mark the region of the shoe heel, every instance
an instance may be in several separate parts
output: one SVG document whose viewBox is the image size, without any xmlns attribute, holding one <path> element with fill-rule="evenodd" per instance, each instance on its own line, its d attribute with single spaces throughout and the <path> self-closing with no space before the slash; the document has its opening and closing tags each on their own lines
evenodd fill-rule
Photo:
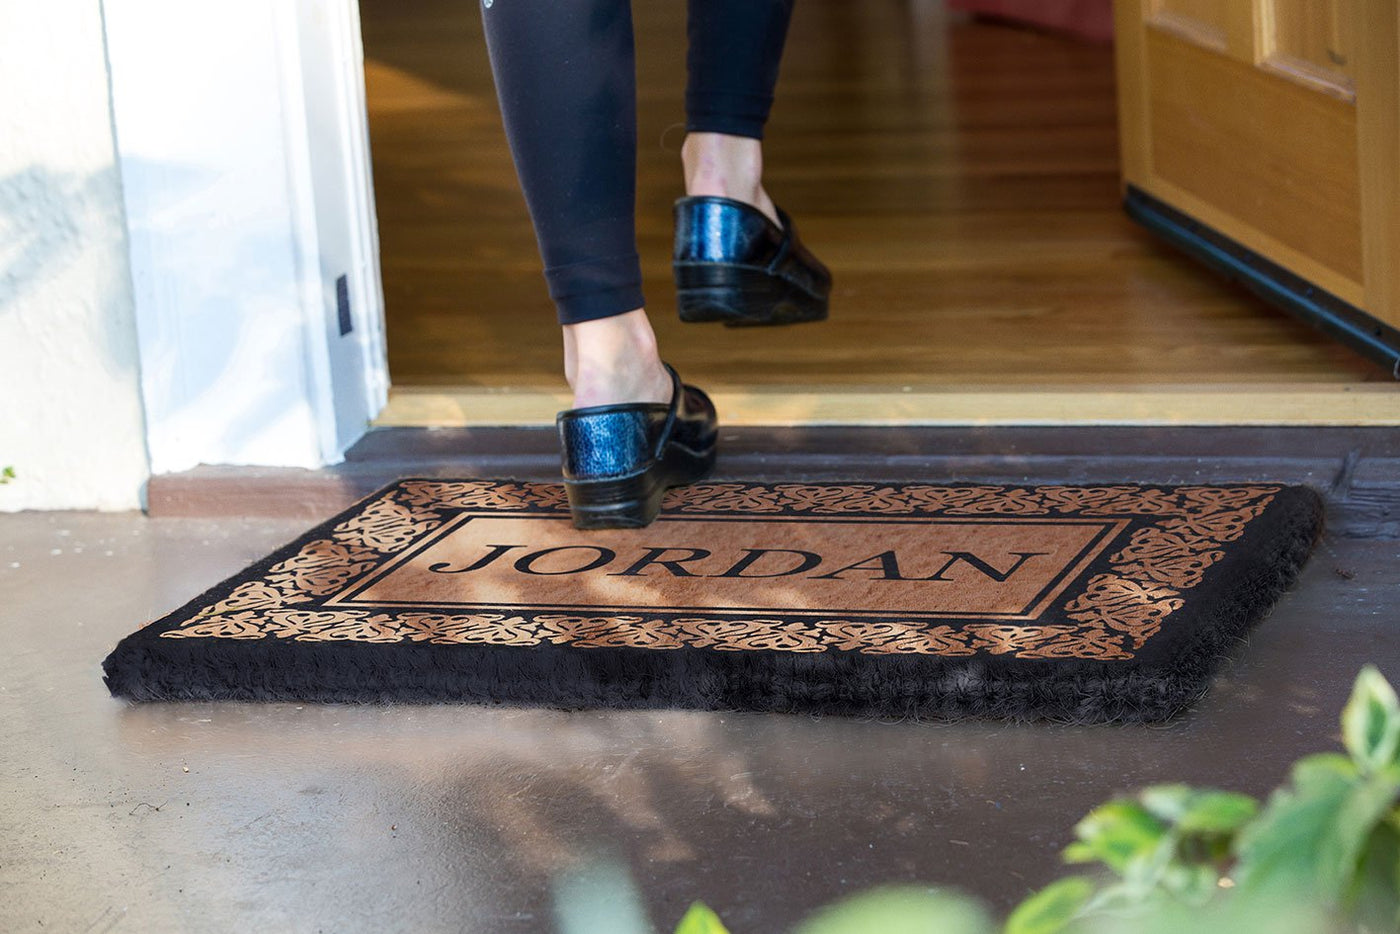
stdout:
<svg viewBox="0 0 1400 934">
<path fill-rule="evenodd" d="M 674 267 L 674 276 L 677 288 L 679 318 L 683 321 L 692 323 L 735 320 L 749 315 L 755 307 L 771 306 L 781 297 L 774 281 L 765 271 L 737 266 L 711 263 L 691 265 L 677 263 Z"/>
<path fill-rule="evenodd" d="M 659 511 L 665 486 L 654 484 L 644 472 L 627 477 L 590 480 L 565 480 L 565 487 L 575 528 L 583 530 L 644 527 L 652 522 Z"/>
<path fill-rule="evenodd" d="M 675 263 L 673 268 L 677 291 L 679 320 L 688 323 L 722 322 L 729 326 L 768 325 L 820 320 L 827 318 L 827 300 L 809 295 L 799 288 L 761 269 L 736 265 L 709 263 L 697 264 Z"/>
<path fill-rule="evenodd" d="M 590 480 L 565 480 L 565 488 L 575 529 L 586 530 L 646 527 L 657 517 L 664 494 L 668 488 L 695 482 L 708 474 L 716 462 L 716 449 L 712 447 L 699 453 L 679 447 L 668 449 L 664 464 L 666 470 L 664 480 L 658 483 L 652 474 L 645 472 L 625 477 Z"/>
<path fill-rule="evenodd" d="M 702 479 L 710 473 L 716 462 L 718 449 L 712 445 L 706 451 L 698 452 L 676 446 L 668 451 L 664 462 L 668 472 L 668 487 L 690 484 Z"/>
</svg>

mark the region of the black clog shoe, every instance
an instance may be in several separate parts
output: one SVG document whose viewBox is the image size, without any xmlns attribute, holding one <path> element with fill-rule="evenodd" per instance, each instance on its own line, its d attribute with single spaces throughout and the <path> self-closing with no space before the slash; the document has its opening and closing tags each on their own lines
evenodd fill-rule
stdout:
<svg viewBox="0 0 1400 934">
<path fill-rule="evenodd" d="M 578 529 L 635 528 L 649 525 L 657 515 L 665 489 L 699 480 L 711 470 L 716 458 L 717 420 L 714 405 L 702 390 L 682 383 L 674 369 L 666 364 L 674 385 L 671 403 L 629 403 L 585 407 L 562 411 L 557 417 L 562 456 L 562 470 L 574 525 Z"/>
<path fill-rule="evenodd" d="M 680 320 L 687 322 L 721 321 L 730 326 L 786 324 L 826 319 L 832 279 L 829 270 L 800 242 L 790 217 L 777 207 L 781 228 L 754 206 L 738 200 L 716 196 L 686 196 L 674 201 L 675 231 L 673 262 Z"/>
</svg>

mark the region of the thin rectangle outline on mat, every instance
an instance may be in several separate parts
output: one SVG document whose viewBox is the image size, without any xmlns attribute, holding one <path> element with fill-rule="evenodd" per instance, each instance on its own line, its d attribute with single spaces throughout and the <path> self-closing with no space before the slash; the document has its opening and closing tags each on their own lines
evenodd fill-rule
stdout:
<svg viewBox="0 0 1400 934">
<path fill-rule="evenodd" d="M 568 521 L 569 513 L 511 510 L 464 510 L 345 589 L 332 595 L 321 604 L 328 607 L 397 609 L 407 607 L 435 610 L 457 610 L 557 611 L 594 614 L 613 610 L 658 613 L 699 613 L 723 615 L 764 613 L 803 618 L 849 617 L 873 620 L 904 619 L 912 621 L 960 620 L 1033 621 L 1132 523 L 1130 518 L 955 517 L 861 516 L 733 516 L 717 517 L 682 514 L 660 515 L 656 521 L 779 522 L 813 522 L 855 524 L 888 524 L 1087 525 L 1100 527 L 1100 532 L 1082 548 L 1030 603 L 1030 608 L 1020 614 L 990 613 L 823 609 L 804 610 L 740 607 L 667 607 L 650 605 L 510 604 L 495 602 L 358 601 L 353 598 L 474 518 L 523 518 Z"/>
</svg>

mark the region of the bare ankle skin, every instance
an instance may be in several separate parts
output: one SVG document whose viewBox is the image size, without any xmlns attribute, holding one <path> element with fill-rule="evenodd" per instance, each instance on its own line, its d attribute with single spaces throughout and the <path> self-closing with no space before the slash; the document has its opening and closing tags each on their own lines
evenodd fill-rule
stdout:
<svg viewBox="0 0 1400 934">
<path fill-rule="evenodd" d="M 574 408 L 622 403 L 641 402 L 669 403 L 672 395 L 672 382 L 660 359 L 654 332 L 643 308 L 638 308 L 621 315 L 563 326 L 565 376 L 574 393 Z"/>
<path fill-rule="evenodd" d="M 686 195 L 711 195 L 733 198 L 757 207 L 776 224 L 780 224 L 773 202 L 762 186 L 762 149 L 760 140 L 718 133 L 692 132 L 687 135 L 681 149 Z"/>
</svg>

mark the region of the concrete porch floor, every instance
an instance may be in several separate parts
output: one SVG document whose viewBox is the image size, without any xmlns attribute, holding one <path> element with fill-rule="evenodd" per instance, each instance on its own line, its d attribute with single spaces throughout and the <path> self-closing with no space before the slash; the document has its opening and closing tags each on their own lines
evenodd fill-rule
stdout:
<svg viewBox="0 0 1400 934">
<path fill-rule="evenodd" d="M 1338 745 L 1337 717 L 1357 670 L 1369 660 L 1400 682 L 1400 540 L 1367 535 L 1354 520 L 1335 521 L 1299 581 L 1195 709 L 1165 726 L 1088 728 L 990 723 L 921 723 L 696 712 L 565 712 L 465 707 L 381 707 L 220 704 L 127 705 L 107 696 L 99 663 L 119 638 L 300 533 L 308 519 L 31 513 L 0 518 L 0 931 L 272 931 L 670 932 L 692 899 L 708 901 L 736 934 L 785 931 L 818 906 L 878 884 L 900 882 L 960 887 L 1002 911 L 1062 872 L 1058 858 L 1078 818 L 1107 797 L 1154 782 L 1183 781 L 1262 794 L 1282 780 L 1292 759 Z M 1306 457 L 1356 467 L 1357 433 L 1307 434 Z M 1334 520 L 1349 508 L 1333 483 L 1328 509 Z M 1254 458 L 1259 449 L 1244 436 L 1233 443 Z"/>
</svg>

